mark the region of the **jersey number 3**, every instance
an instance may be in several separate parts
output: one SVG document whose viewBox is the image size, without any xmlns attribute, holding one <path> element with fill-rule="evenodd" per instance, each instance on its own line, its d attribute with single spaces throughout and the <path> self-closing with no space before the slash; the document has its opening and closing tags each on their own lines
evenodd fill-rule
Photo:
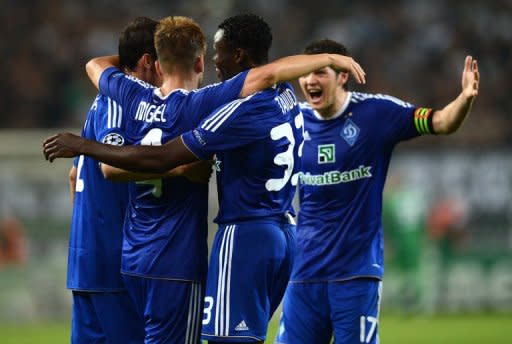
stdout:
<svg viewBox="0 0 512 344">
<path fill-rule="evenodd" d="M 287 139 L 289 143 L 286 151 L 278 154 L 274 157 L 274 165 L 285 167 L 284 175 L 282 178 L 270 179 L 265 183 L 265 186 L 268 191 L 279 191 L 286 185 L 291 178 L 292 185 L 297 185 L 298 174 L 296 173 L 292 176 L 295 162 L 294 159 L 294 149 L 296 145 L 294 134 L 294 131 L 290 123 L 286 122 L 279 125 L 273 128 L 270 133 L 271 139 L 275 141 L 285 138 Z M 302 113 L 299 113 L 294 119 L 294 124 L 296 129 L 301 129 L 303 135 L 304 130 L 304 122 Z M 299 145 L 297 154 L 299 158 L 302 156 L 302 150 L 304 142 L 303 140 Z"/>
</svg>

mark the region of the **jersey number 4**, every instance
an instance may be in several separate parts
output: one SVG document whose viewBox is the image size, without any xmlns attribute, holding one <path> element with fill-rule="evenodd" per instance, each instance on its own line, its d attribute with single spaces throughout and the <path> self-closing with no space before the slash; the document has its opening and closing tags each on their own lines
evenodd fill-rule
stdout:
<svg viewBox="0 0 512 344">
<path fill-rule="evenodd" d="M 274 165 L 285 167 L 284 175 L 282 178 L 270 179 L 265 183 L 265 186 L 268 191 L 279 191 L 286 185 L 291 178 L 292 185 L 297 185 L 298 173 L 292 175 L 295 163 L 294 158 L 294 150 L 296 146 L 296 141 L 294 135 L 294 131 L 290 123 L 287 122 L 279 125 L 273 128 L 270 133 L 272 140 L 276 141 L 286 137 L 289 143 L 286 151 L 278 154 L 274 157 Z M 294 119 L 294 124 L 296 129 L 301 129 L 302 133 L 301 139 L 303 137 L 304 129 L 304 122 L 302 113 L 299 113 Z M 303 138 L 298 147 L 297 154 L 299 158 L 302 156 L 302 151 L 304 143 Z"/>
<path fill-rule="evenodd" d="M 162 138 L 162 130 L 158 128 L 152 128 L 141 141 L 140 145 L 160 146 Z M 137 184 L 144 184 L 153 185 L 152 194 L 157 198 L 161 197 L 162 193 L 162 179 L 149 179 L 151 180 L 138 181 Z"/>
</svg>

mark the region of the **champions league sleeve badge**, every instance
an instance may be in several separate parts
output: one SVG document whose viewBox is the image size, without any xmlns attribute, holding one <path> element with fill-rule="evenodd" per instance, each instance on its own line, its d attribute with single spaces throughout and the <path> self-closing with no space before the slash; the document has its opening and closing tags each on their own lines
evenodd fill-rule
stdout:
<svg viewBox="0 0 512 344">
<path fill-rule="evenodd" d="M 122 146 L 124 143 L 124 137 L 117 133 L 109 133 L 103 138 L 102 143 L 107 144 L 118 146 Z"/>
<path fill-rule="evenodd" d="M 360 131 L 359 127 L 352 121 L 349 118 L 345 123 L 340 134 L 349 145 L 352 146 L 354 145 L 359 135 Z"/>
</svg>

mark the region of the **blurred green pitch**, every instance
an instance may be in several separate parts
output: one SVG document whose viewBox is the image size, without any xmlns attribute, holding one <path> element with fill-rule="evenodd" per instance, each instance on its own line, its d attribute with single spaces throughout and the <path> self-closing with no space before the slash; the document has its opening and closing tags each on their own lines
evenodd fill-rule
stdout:
<svg viewBox="0 0 512 344">
<path fill-rule="evenodd" d="M 470 315 L 446 315 L 409 317 L 393 315 L 382 315 L 381 320 L 381 343 L 388 344 L 455 344 L 512 343 L 512 314 L 472 314 Z M 17 325 L 0 324 L 0 343 L 5 344 L 50 344 L 69 343 L 69 323 L 53 323 L 51 324 Z M 272 343 L 277 329 L 277 321 L 275 316 L 270 326 L 267 343 Z"/>
</svg>

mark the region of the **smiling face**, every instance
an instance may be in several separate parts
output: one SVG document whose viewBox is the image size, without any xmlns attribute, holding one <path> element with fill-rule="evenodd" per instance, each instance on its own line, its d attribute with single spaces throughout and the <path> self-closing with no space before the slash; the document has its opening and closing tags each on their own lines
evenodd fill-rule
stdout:
<svg viewBox="0 0 512 344">
<path fill-rule="evenodd" d="M 341 107 L 346 95 L 346 91 L 342 87 L 347 81 L 348 75 L 345 73 L 336 73 L 331 67 L 324 67 L 299 78 L 299 83 L 306 99 L 313 109 L 315 110 L 325 117 L 329 117 L 337 112 Z"/>
<path fill-rule="evenodd" d="M 239 64 L 238 58 L 239 52 L 228 43 L 225 38 L 223 29 L 218 29 L 214 37 L 214 47 L 215 53 L 213 57 L 213 61 L 215 65 L 217 76 L 222 82 L 241 72 L 243 69 Z"/>
</svg>

